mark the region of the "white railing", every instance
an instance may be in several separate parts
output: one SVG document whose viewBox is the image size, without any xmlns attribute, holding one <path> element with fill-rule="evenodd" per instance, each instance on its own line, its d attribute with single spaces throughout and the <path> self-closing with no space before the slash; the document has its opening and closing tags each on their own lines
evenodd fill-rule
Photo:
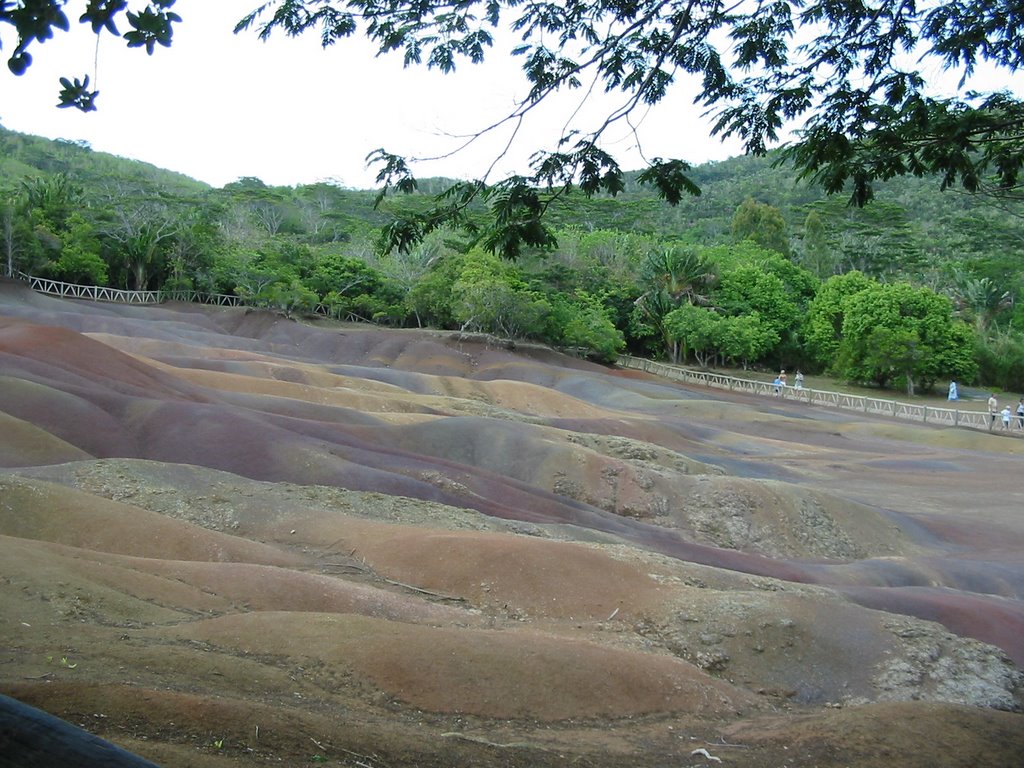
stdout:
<svg viewBox="0 0 1024 768">
<path fill-rule="evenodd" d="M 1001 416 L 997 415 L 994 422 L 987 411 L 951 409 L 825 390 L 787 386 L 777 389 L 773 382 L 734 377 L 715 372 L 691 369 L 650 360 L 623 355 L 618 358 L 618 366 L 643 371 L 687 384 L 700 385 L 746 394 L 780 397 L 813 405 L 829 407 L 937 425 L 987 430 L 995 429 L 1006 434 L 1002 427 Z M 1024 437 L 1024 430 L 1018 429 L 1019 422 L 1015 414 L 1011 420 L 1011 435 Z"/>
<path fill-rule="evenodd" d="M 190 290 L 175 290 L 167 291 L 159 291 L 163 301 L 178 301 L 223 306 L 243 306 L 245 302 L 238 295 L 218 294 L 213 294 Z"/>
<path fill-rule="evenodd" d="M 14 277 L 28 283 L 31 288 L 39 293 L 66 298 L 82 299 L 91 301 L 136 304 L 157 304 L 167 301 L 178 301 L 227 306 L 241 306 L 245 303 L 241 297 L 234 295 L 204 293 L 192 290 L 152 291 L 126 290 L 100 286 L 82 285 L 63 282 L 16 272 Z"/>
<path fill-rule="evenodd" d="M 17 277 L 27 282 L 33 290 L 44 294 L 67 298 L 74 298 L 95 301 L 113 302 L 137 304 L 154 304 L 162 302 L 162 294 L 158 291 L 129 291 L 99 286 L 81 285 L 57 281 L 18 273 Z"/>
</svg>

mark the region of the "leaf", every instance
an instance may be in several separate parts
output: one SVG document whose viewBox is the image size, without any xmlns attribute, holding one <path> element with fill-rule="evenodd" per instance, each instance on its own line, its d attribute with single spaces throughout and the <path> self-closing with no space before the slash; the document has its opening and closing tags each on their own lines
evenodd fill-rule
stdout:
<svg viewBox="0 0 1024 768">
<path fill-rule="evenodd" d="M 656 158 L 649 167 L 638 175 L 637 180 L 640 184 L 654 186 L 660 197 L 675 207 L 681 201 L 683 192 L 696 196 L 700 196 L 702 190 L 684 173 L 691 168 L 687 163 L 676 159 L 666 161 Z"/>
</svg>

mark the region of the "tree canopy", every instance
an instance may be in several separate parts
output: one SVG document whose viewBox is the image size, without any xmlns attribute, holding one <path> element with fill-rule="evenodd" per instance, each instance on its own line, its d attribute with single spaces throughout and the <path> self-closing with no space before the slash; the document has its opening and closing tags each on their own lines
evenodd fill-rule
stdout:
<svg viewBox="0 0 1024 768">
<path fill-rule="evenodd" d="M 1009 93 L 972 90 L 979 68 L 1016 72 L 1024 59 L 1024 8 L 1018 0 L 889 2 L 885 0 L 745 0 L 731 5 L 712 0 L 568 0 L 523 3 L 518 0 L 469 0 L 429 2 L 418 0 L 267 0 L 239 22 L 235 31 L 254 29 L 261 37 L 315 33 L 325 48 L 353 35 L 364 35 L 384 53 L 401 54 L 407 66 L 420 64 L 451 73 L 463 62 L 479 63 L 492 51 L 498 30 L 508 28 L 518 40 L 511 53 L 520 59 L 530 91 L 496 126 L 524 121 L 537 104 L 560 90 L 621 92 L 621 104 L 595 125 L 567 125 L 554 150 L 538 150 L 527 173 L 496 181 L 485 178 L 454 185 L 429 210 L 410 215 L 387 230 L 386 245 L 408 248 L 439 226 L 456 223 L 472 230 L 478 223 L 467 213 L 472 202 L 484 201 L 490 209 L 491 221 L 480 240 L 490 250 L 516 257 L 522 245 L 549 247 L 553 240 L 542 219 L 552 199 L 575 189 L 589 195 L 622 191 L 623 171 L 601 140 L 612 125 L 630 125 L 639 110 L 658 104 L 678 81 L 696 86 L 695 106 L 714 118 L 713 134 L 740 137 L 748 153 L 762 154 L 790 128 L 800 129 L 783 156 L 830 192 L 848 191 L 853 202 L 864 205 L 873 195 L 873 182 L 899 175 L 940 175 L 942 185 L 1020 197 L 1024 149 L 1024 102 Z M 91 0 L 78 20 L 97 34 L 110 33 L 149 53 L 172 42 L 175 0 Z M 0 23 L 13 26 L 17 39 L 7 58 L 10 70 L 19 75 L 31 64 L 33 46 L 70 27 L 65 0 L 22 0 L 0 4 Z M 682 158 L 651 158 L 639 178 L 672 204 L 699 190 Z M 406 160 L 381 148 L 371 155 L 380 165 L 382 191 L 415 189 L 416 181 Z M 86 77 L 62 78 L 61 105 L 94 110 L 97 95 Z M 960 77 L 957 97 L 933 96 L 923 73 L 937 67 Z"/>
<path fill-rule="evenodd" d="M 832 193 L 846 189 L 858 205 L 872 198 L 872 182 L 898 175 L 940 174 L 942 187 L 953 185 L 1003 196 L 1020 196 L 1024 146 L 1024 102 L 1008 92 L 971 91 L 972 79 L 982 67 L 1015 73 L 1024 59 L 1024 7 L 1017 0 L 890 2 L 883 0 L 838 3 L 830 0 L 750 0 L 728 5 L 714 0 L 564 0 L 523 4 L 517 0 L 461 0 L 455 3 L 412 0 L 268 0 L 240 21 L 236 31 L 253 29 L 261 36 L 314 34 L 325 47 L 354 35 L 366 36 L 384 53 L 399 53 L 407 66 L 424 65 L 450 74 L 462 62 L 480 62 L 493 48 L 498 30 L 509 29 L 519 41 L 511 52 L 520 59 L 529 91 L 500 124 L 517 123 L 554 91 L 597 88 L 623 94 L 621 105 L 596 125 L 567 125 L 554 150 L 537 152 L 528 173 L 494 181 L 485 177 L 453 186 L 427 211 L 414 214 L 388 228 L 386 245 L 407 249 L 443 223 L 477 227 L 469 206 L 481 200 L 489 207 L 492 220 L 480 240 L 490 250 L 515 257 L 522 245 L 550 247 L 552 238 L 542 219 L 552 199 L 579 188 L 585 195 L 616 194 L 624 188 L 623 169 L 601 143 L 610 126 L 630 123 L 636 112 L 662 100 L 677 81 L 696 85 L 695 105 L 714 118 L 713 134 L 740 137 L 747 152 L 761 155 L 790 128 L 799 127 L 799 138 L 788 145 L 783 157 Z M 182 20 L 172 9 L 175 0 L 91 0 L 78 20 L 97 34 L 110 33 L 149 53 L 172 42 L 173 26 Z M 71 27 L 64 0 L 22 0 L 0 5 L 0 22 L 13 27 L 17 41 L 8 54 L 8 67 L 16 76 L 31 66 L 33 45 Z M 639 177 L 671 204 L 699 191 L 682 158 L 652 158 Z M 381 191 L 414 189 L 417 182 L 407 161 L 382 149 L 372 155 L 380 164 Z M 87 77 L 61 79 L 60 105 L 95 110 L 96 95 Z M 923 73 L 937 66 L 959 76 L 959 95 L 947 98 L 930 94 Z"/>
</svg>

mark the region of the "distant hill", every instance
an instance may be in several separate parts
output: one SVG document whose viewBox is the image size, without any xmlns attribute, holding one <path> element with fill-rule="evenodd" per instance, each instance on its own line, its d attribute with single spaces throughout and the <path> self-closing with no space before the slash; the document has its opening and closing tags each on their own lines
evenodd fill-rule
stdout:
<svg viewBox="0 0 1024 768">
<path fill-rule="evenodd" d="M 785 220 L 795 254 L 806 252 L 805 233 L 809 213 L 817 214 L 837 272 L 858 269 L 882 276 L 903 275 L 922 282 L 933 282 L 929 275 L 961 264 L 1020 293 L 1019 259 L 1024 243 L 1024 205 L 1008 211 L 987 199 L 952 190 L 940 191 L 937 178 L 901 178 L 877 185 L 875 201 L 863 209 L 851 208 L 843 196 L 826 196 L 819 188 L 796 181 L 791 168 L 775 166 L 776 154 L 765 157 L 739 157 L 694 167 L 691 175 L 703 192 L 672 207 L 659 200 L 653 191 L 636 183 L 636 173 L 628 174 L 625 192 L 615 197 L 574 195 L 550 209 L 549 220 L 553 227 L 624 231 L 708 245 L 729 241 L 734 211 L 747 197 L 778 208 Z M 422 204 L 447 186 L 447 179 L 420 179 L 420 192 L 410 197 L 389 198 L 380 209 L 373 208 L 374 194 L 371 190 L 343 190 L 323 184 L 272 188 L 255 179 L 242 179 L 219 190 L 186 176 L 145 163 L 91 150 L 85 143 L 23 135 L 0 127 L 0 191 L 15 188 L 24 177 L 65 173 L 83 187 L 86 197 L 93 195 L 109 200 L 112 194 L 158 199 L 181 204 L 209 204 L 258 196 L 290 209 L 282 214 L 288 225 L 279 233 L 316 242 L 302 217 L 302 208 L 316 205 L 344 236 L 366 235 L 387 221 L 389 212 Z"/>
<path fill-rule="evenodd" d="M 127 183 L 176 195 L 189 196 L 209 190 L 209 185 L 179 173 L 159 168 L 150 164 L 92 150 L 88 143 L 61 139 L 51 140 L 8 130 L 0 126 L 0 189 L 19 178 L 39 174 L 66 173 L 85 187 L 118 183 Z"/>
</svg>

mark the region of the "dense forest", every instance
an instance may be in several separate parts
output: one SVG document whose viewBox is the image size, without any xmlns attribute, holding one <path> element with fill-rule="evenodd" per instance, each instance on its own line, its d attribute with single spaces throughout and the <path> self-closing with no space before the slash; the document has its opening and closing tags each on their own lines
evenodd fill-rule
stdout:
<svg viewBox="0 0 1024 768">
<path fill-rule="evenodd" d="M 143 290 L 187 290 L 234 295 L 289 315 L 319 310 L 339 318 L 391 325 L 463 330 L 538 341 L 603 361 L 625 351 L 707 366 L 784 367 L 824 372 L 855 382 L 910 392 L 927 390 L 951 378 L 1006 390 L 1024 391 L 1024 312 L 1014 299 L 1024 292 L 1024 204 L 941 188 L 935 178 L 903 178 L 877 185 L 874 200 L 862 209 L 803 183 L 774 156 L 737 158 L 692 169 L 702 193 L 672 207 L 631 179 L 617 197 L 575 195 L 552 201 L 546 217 L 556 240 L 546 249 L 526 250 L 516 261 L 503 260 L 486 249 L 473 229 L 434 232 L 406 252 L 381 252 L 382 232 L 397 214 L 428 205 L 449 180 L 421 179 L 417 192 L 377 199 L 377 192 L 321 184 L 273 188 L 254 178 L 242 178 L 220 189 L 150 165 L 92 151 L 85 143 L 26 136 L 0 127 L 0 226 L 5 274 L 26 273 L 65 281 Z"/>
</svg>

